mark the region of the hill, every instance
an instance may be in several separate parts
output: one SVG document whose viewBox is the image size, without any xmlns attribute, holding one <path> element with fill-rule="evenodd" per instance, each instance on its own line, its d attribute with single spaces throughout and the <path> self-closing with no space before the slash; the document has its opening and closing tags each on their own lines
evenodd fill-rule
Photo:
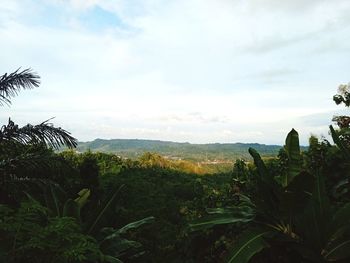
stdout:
<svg viewBox="0 0 350 263">
<path fill-rule="evenodd" d="M 254 143 L 227 143 L 199 144 L 183 143 L 167 141 L 134 139 L 112 139 L 108 140 L 102 139 L 95 139 L 94 141 L 88 142 L 79 142 L 77 150 L 82 152 L 87 150 L 112 153 L 125 157 L 133 159 L 140 157 L 144 152 L 156 152 L 170 159 L 179 160 L 187 160 L 199 162 L 210 162 L 231 161 L 238 158 L 251 159 L 247 149 L 251 147 L 255 148 L 261 155 L 267 157 L 272 156 L 276 156 L 282 146 L 276 145 L 269 145 Z"/>
</svg>

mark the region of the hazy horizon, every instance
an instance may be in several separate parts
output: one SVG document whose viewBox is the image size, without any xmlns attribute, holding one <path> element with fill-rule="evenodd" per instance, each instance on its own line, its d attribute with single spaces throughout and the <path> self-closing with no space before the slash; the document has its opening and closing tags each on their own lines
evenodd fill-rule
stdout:
<svg viewBox="0 0 350 263">
<path fill-rule="evenodd" d="M 257 144 L 273 146 L 283 146 L 284 144 L 284 142 L 280 144 L 268 144 L 253 142 L 219 142 L 221 143 L 215 142 L 197 143 L 193 143 L 186 141 L 179 141 L 163 140 L 153 139 L 135 138 L 105 138 L 107 139 L 99 138 L 95 138 L 95 139 L 88 141 L 80 141 L 79 139 L 79 143 L 84 143 L 91 142 L 97 140 L 132 140 L 151 141 L 168 142 L 172 143 L 189 144 L 201 144 L 199 145 L 206 144 Z M 302 145 L 300 146 L 304 146 L 306 145 Z"/>
<path fill-rule="evenodd" d="M 301 143 L 306 146 L 310 134 L 328 137 L 328 127 L 334 114 L 348 114 L 343 106 L 336 106 L 332 99 L 339 85 L 349 82 L 350 1 L 296 0 L 279 1 L 275 0 L 203 0 L 179 0 L 175 1 L 141 0 L 3 0 L 0 9 L 0 29 L 2 57 L 0 64 L 0 75 L 19 69 L 31 68 L 41 76 L 41 87 L 28 91 L 22 91 L 12 101 L 11 107 L 3 106 L 0 116 L 2 123 L 6 123 L 9 116 L 18 124 L 39 123 L 54 116 L 53 123 L 69 131 L 80 141 L 91 141 L 97 138 L 110 139 L 132 138 L 195 143 L 255 143 L 283 145 L 285 137 L 292 127 L 299 132 Z"/>
</svg>

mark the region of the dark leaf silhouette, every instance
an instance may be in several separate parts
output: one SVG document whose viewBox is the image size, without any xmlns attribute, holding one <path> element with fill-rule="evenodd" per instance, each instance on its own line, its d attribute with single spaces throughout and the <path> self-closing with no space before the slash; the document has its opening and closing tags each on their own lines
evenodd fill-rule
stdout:
<svg viewBox="0 0 350 263">
<path fill-rule="evenodd" d="M 64 145 L 70 148 L 76 147 L 77 143 L 76 139 L 70 135 L 70 133 L 63 129 L 59 127 L 54 127 L 53 124 L 48 122 L 49 120 L 42 122 L 41 124 L 35 125 L 28 124 L 22 127 L 20 127 L 16 124 L 9 118 L 8 124 L 1 127 L 0 134 L 0 143 L 5 142 L 17 142 L 23 144 L 39 144 L 44 142 L 50 146 L 56 149 Z"/>
<path fill-rule="evenodd" d="M 17 70 L 9 74 L 6 73 L 0 77 L 0 105 L 7 104 L 7 105 L 11 104 L 10 98 L 15 97 L 21 89 L 31 89 L 39 86 L 40 82 L 40 77 L 29 68 L 22 71 Z"/>
</svg>

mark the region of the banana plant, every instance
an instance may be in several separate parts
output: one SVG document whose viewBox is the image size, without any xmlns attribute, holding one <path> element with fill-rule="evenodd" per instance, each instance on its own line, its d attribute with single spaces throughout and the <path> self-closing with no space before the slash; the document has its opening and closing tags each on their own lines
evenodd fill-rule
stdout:
<svg viewBox="0 0 350 263">
<path fill-rule="evenodd" d="M 141 243 L 127 239 L 124 236 L 129 230 L 138 228 L 145 224 L 148 224 L 154 222 L 154 217 L 148 217 L 128 224 L 120 228 L 106 227 L 100 224 L 102 220 L 105 216 L 107 211 L 111 209 L 124 185 L 117 188 L 110 195 L 102 204 L 99 210 L 93 213 L 91 219 L 87 222 L 82 222 L 80 215 L 81 210 L 87 202 L 90 195 L 90 189 L 83 189 L 78 193 L 78 197 L 74 199 L 68 199 L 64 202 L 60 201 L 65 195 L 58 186 L 50 184 L 45 193 L 46 206 L 52 210 L 53 216 L 62 217 L 73 217 L 81 224 L 83 232 L 94 237 L 97 241 L 101 252 L 100 259 L 101 262 L 122 263 L 121 258 L 125 258 L 138 256 L 143 253 Z"/>
<path fill-rule="evenodd" d="M 210 216 L 208 217 L 202 218 L 192 222 L 189 225 L 189 231 L 193 231 L 202 230 L 206 229 L 211 228 L 216 225 L 221 225 L 237 223 L 247 223 L 253 220 L 255 216 L 255 208 L 249 197 L 239 194 L 241 195 L 237 195 L 239 202 L 234 206 L 222 208 L 207 208 L 206 211 Z"/>
<path fill-rule="evenodd" d="M 272 248 L 276 243 L 285 248 L 291 250 L 306 262 L 349 262 L 350 258 L 350 203 L 337 207 L 330 204 L 325 188 L 324 177 L 318 170 L 313 174 L 302 171 L 298 133 L 293 129 L 287 136 L 285 147 L 289 158 L 288 174 L 282 184 L 278 183 L 269 172 L 259 153 L 250 147 L 249 152 L 252 156 L 258 171 L 258 175 L 255 181 L 257 190 L 248 200 L 230 208 L 213 209 L 209 210 L 213 214 L 206 218 L 190 223 L 190 230 L 194 231 L 222 224 L 233 224 L 238 227 L 244 223 L 245 229 L 237 239 L 225 262 L 234 263 L 245 263 L 250 261 L 252 257 L 264 249 Z"/>
<path fill-rule="evenodd" d="M 88 223 L 85 228 L 86 233 L 91 235 L 95 237 L 99 244 L 100 249 L 102 253 L 101 258 L 102 262 L 118 263 L 122 262 L 119 258 L 127 258 L 140 256 L 145 251 L 142 251 L 142 244 L 138 242 L 129 240 L 122 236 L 132 229 L 136 229 L 144 224 L 148 224 L 154 222 L 154 217 L 148 217 L 128 224 L 119 229 L 114 228 L 110 227 L 101 226 L 100 221 L 104 217 L 106 212 L 111 208 L 124 185 L 122 185 L 114 191 L 109 198 L 106 199 L 103 203 L 101 207 L 93 217 L 92 216 L 93 220 Z"/>
<path fill-rule="evenodd" d="M 285 148 L 288 158 L 288 162 L 287 173 L 283 176 L 282 185 L 285 187 L 291 182 L 293 178 L 301 172 L 301 160 L 302 160 L 300 151 L 299 138 L 298 134 L 296 130 L 292 129 L 288 134 L 286 139 L 284 148 Z"/>
<path fill-rule="evenodd" d="M 154 221 L 154 217 L 148 217 L 141 220 L 130 223 L 118 229 L 110 227 L 105 227 L 100 229 L 99 233 L 96 238 L 98 242 L 100 248 L 103 253 L 102 259 L 106 262 L 117 263 L 122 262 L 119 258 L 130 258 L 136 255 L 138 256 L 144 253 L 142 249 L 142 244 L 138 242 L 129 240 L 123 237 L 129 230 L 136 229 L 143 225 L 153 223 Z"/>
<path fill-rule="evenodd" d="M 80 213 L 82 208 L 87 202 L 90 195 L 90 190 L 86 188 L 83 189 L 78 192 L 78 197 L 74 199 L 69 198 L 69 199 L 66 198 L 66 194 L 62 188 L 56 184 L 52 183 L 44 184 L 44 191 L 45 205 L 49 210 L 51 216 L 64 217 L 72 217 L 76 219 L 80 224 L 81 222 Z"/>
</svg>

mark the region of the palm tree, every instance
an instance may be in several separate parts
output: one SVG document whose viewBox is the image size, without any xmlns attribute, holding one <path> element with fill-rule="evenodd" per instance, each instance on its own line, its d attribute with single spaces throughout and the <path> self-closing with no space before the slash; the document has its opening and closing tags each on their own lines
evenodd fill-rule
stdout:
<svg viewBox="0 0 350 263">
<path fill-rule="evenodd" d="M 28 184 L 37 183 L 38 180 L 44 180 L 44 185 L 53 179 L 54 174 L 65 168 L 64 162 L 50 149 L 58 150 L 62 145 L 73 149 L 77 144 L 77 140 L 67 131 L 50 123 L 50 119 L 36 125 L 28 124 L 22 127 L 19 126 L 9 118 L 8 123 L 1 126 L 0 131 L 0 200 L 12 200 L 13 197 L 24 191 Z M 11 99 L 17 95 L 21 90 L 32 89 L 39 86 L 40 82 L 40 77 L 30 69 L 26 69 L 21 71 L 18 69 L 11 73 L 0 76 L 0 106 L 11 105 Z"/>
<path fill-rule="evenodd" d="M 48 120 L 36 125 L 28 124 L 22 127 L 20 127 L 14 123 L 10 118 L 8 124 L 1 127 L 0 132 L 0 144 L 17 143 L 24 145 L 33 144 L 39 144 L 44 143 L 53 148 L 57 149 L 61 146 L 66 146 L 70 148 L 76 147 L 77 143 L 76 139 L 70 135 L 70 133 L 63 129 L 54 127 Z M 0 77 L 0 105 L 11 104 L 11 98 L 16 96 L 21 89 L 31 89 L 40 85 L 40 77 L 29 69 L 21 71 L 18 68 L 15 72 L 8 74 L 6 73 Z"/>
</svg>

